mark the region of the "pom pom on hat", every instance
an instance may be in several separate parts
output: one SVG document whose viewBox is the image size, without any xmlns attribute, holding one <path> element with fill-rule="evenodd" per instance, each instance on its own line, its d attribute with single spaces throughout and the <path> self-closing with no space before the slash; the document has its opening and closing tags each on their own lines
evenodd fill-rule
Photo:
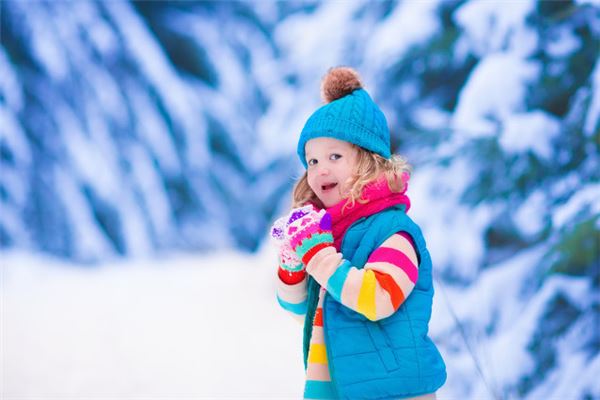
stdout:
<svg viewBox="0 0 600 400">
<path fill-rule="evenodd" d="M 323 78 L 321 84 L 321 98 L 326 103 L 330 103 L 351 93 L 354 91 L 363 87 L 358 73 L 354 69 L 347 67 L 336 67 L 329 69 L 328 73 Z"/>
<path fill-rule="evenodd" d="M 386 119 L 382 111 L 373 101 L 362 85 L 359 75 L 354 69 L 347 67 L 336 67 L 329 70 L 322 80 L 321 85 L 321 96 L 326 103 L 314 112 L 306 122 L 301 132 L 297 148 L 297 153 L 302 164 L 308 169 L 305 151 L 305 145 L 309 140 L 320 137 L 328 137 L 348 142 L 380 155 L 386 159 L 391 156 L 390 137 Z"/>
</svg>

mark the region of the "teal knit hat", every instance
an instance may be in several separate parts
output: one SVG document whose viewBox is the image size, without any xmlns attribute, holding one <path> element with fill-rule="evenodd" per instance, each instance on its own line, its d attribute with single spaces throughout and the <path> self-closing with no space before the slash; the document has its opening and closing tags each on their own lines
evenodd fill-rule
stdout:
<svg viewBox="0 0 600 400">
<path fill-rule="evenodd" d="M 328 137 L 349 142 L 380 155 L 386 159 L 391 157 L 389 129 L 384 114 L 362 87 L 358 74 L 352 69 L 345 67 L 332 68 L 323 79 L 322 88 L 322 98 L 328 103 L 316 110 L 308 119 L 300 135 L 297 152 L 301 162 L 307 169 L 307 163 L 305 157 L 305 143 L 311 139 L 321 137 Z"/>
</svg>

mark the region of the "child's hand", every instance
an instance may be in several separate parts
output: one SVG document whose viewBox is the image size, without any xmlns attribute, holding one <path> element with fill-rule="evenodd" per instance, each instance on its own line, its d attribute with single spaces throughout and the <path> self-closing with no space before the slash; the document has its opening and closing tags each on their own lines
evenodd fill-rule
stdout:
<svg viewBox="0 0 600 400">
<path fill-rule="evenodd" d="M 290 246 L 295 252 L 298 258 L 302 261 L 305 266 L 309 263 L 310 259 L 320 250 L 326 247 L 333 245 L 333 236 L 331 230 L 332 225 L 331 216 L 324 210 L 318 211 L 313 208 L 308 209 L 302 208 L 293 210 L 286 224 L 285 236 L 289 241 Z"/>
<path fill-rule="evenodd" d="M 279 264 L 278 275 L 282 281 L 288 284 L 295 284 L 301 282 L 306 275 L 305 266 L 297 256 L 294 250 L 290 247 L 289 242 L 286 241 L 280 248 L 279 255 Z"/>
<path fill-rule="evenodd" d="M 283 242 L 289 242 L 288 238 L 285 236 L 285 232 L 290 222 L 294 220 L 292 217 L 293 216 L 303 215 L 315 209 L 311 205 L 293 209 L 292 209 L 289 214 L 276 220 L 271 228 L 271 237 L 277 246 L 280 247 L 285 243 Z"/>
<path fill-rule="evenodd" d="M 301 282 L 306 275 L 305 266 L 297 256 L 295 252 L 290 245 L 289 240 L 285 234 L 287 227 L 293 213 L 300 210 L 312 210 L 312 207 L 304 207 L 302 208 L 292 210 L 288 215 L 276 220 L 271 229 L 271 237 L 276 245 L 279 249 L 278 259 L 279 263 L 278 275 L 282 281 L 288 284 L 295 284 Z"/>
</svg>

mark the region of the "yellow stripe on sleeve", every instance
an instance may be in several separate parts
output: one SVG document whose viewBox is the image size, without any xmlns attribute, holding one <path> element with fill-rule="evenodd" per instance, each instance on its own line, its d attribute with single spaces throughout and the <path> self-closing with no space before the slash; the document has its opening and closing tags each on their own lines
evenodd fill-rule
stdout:
<svg viewBox="0 0 600 400">
<path fill-rule="evenodd" d="M 308 362 L 311 363 L 323 364 L 327 364 L 327 358 L 326 349 L 324 344 L 311 343 L 310 346 L 308 358 Z"/>
<path fill-rule="evenodd" d="M 361 313 L 371 320 L 376 320 L 376 306 L 375 302 L 376 280 L 375 273 L 371 270 L 364 270 L 364 274 L 362 283 L 359 294 L 357 307 L 357 311 Z"/>
</svg>

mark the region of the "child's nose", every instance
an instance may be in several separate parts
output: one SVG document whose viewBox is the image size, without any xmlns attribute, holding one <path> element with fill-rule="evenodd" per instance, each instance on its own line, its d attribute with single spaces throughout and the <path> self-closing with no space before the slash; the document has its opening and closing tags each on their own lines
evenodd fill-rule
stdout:
<svg viewBox="0 0 600 400">
<path fill-rule="evenodd" d="M 328 175 L 329 173 L 329 168 L 325 167 L 320 167 L 319 172 L 320 175 Z"/>
</svg>

